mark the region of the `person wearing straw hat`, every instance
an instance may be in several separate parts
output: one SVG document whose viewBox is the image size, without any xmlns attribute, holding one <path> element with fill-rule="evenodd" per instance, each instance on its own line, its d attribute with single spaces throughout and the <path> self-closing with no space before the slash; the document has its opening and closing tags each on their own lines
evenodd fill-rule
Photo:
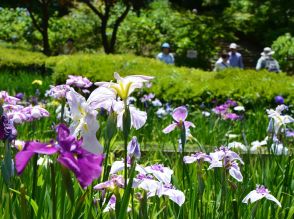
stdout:
<svg viewBox="0 0 294 219">
<path fill-rule="evenodd" d="M 170 51 L 170 47 L 169 43 L 165 43 L 167 42 L 163 43 L 161 49 L 162 47 L 162 52 L 159 53 L 156 58 L 161 61 L 166 63 L 167 64 L 174 64 L 174 57 Z"/>
<path fill-rule="evenodd" d="M 259 58 L 256 66 L 256 70 L 266 69 L 267 70 L 271 72 L 280 72 L 280 69 L 278 61 L 273 58 L 272 56 L 275 52 L 269 47 L 265 47 L 262 53 L 261 52 L 261 57 Z"/>
<path fill-rule="evenodd" d="M 229 47 L 230 50 L 229 55 L 229 63 L 231 67 L 243 69 L 244 67 L 242 55 L 238 52 L 237 51 L 237 47 L 238 47 L 236 43 L 231 43 Z"/>
</svg>

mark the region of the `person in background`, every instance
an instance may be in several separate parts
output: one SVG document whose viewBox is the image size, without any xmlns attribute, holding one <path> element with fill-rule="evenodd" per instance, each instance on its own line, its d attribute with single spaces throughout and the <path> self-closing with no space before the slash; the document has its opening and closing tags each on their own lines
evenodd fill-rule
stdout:
<svg viewBox="0 0 294 219">
<path fill-rule="evenodd" d="M 63 54 L 69 55 L 75 53 L 76 51 L 75 47 L 74 46 L 74 40 L 72 38 L 68 38 L 66 41 L 66 43 L 63 48 Z"/>
<path fill-rule="evenodd" d="M 227 68 L 231 67 L 229 63 L 229 55 L 226 51 L 222 51 L 220 58 L 219 58 L 215 64 L 214 72 L 215 71 L 221 71 Z"/>
<path fill-rule="evenodd" d="M 265 69 L 271 72 L 276 72 L 276 73 L 280 72 L 280 67 L 278 61 L 273 58 L 272 56 L 274 53 L 270 47 L 265 47 L 262 53 L 261 52 L 261 57 L 259 58 L 257 62 L 256 69 L 257 70 Z"/>
<path fill-rule="evenodd" d="M 169 43 L 163 43 L 161 49 L 162 47 L 162 52 L 159 53 L 156 58 L 161 61 L 166 63 L 167 64 L 174 64 L 174 57 L 170 51 L 170 47 Z"/>
<path fill-rule="evenodd" d="M 230 50 L 229 55 L 229 63 L 231 67 L 233 67 L 243 69 L 244 67 L 242 55 L 238 52 L 237 51 L 237 47 L 238 47 L 236 43 L 231 43 L 229 47 Z"/>
</svg>

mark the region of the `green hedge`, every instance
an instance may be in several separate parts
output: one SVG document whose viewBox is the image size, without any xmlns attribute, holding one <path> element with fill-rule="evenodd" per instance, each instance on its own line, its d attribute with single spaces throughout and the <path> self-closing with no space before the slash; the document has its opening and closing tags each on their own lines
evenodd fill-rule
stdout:
<svg viewBox="0 0 294 219">
<path fill-rule="evenodd" d="M 20 49 L 12 48 L 8 48 L 2 45 L 0 45 L 0 69 L 19 70 L 33 70 L 44 71 L 45 64 L 46 60 L 46 56 L 41 53 L 37 52 L 33 52 Z"/>
<path fill-rule="evenodd" d="M 19 66 L 23 67 L 44 65 L 46 69 L 53 72 L 52 77 L 54 83 L 64 83 L 68 74 L 88 76 L 92 81 L 106 81 L 113 80 L 113 72 L 118 72 L 122 75 L 139 74 L 150 75 L 155 76 L 154 85 L 150 90 L 155 93 L 158 97 L 166 101 L 172 101 L 191 103 L 196 102 L 209 101 L 214 98 L 222 98 L 220 99 L 233 98 L 241 101 L 245 104 L 252 104 L 264 102 L 268 103 L 273 101 L 274 96 L 279 95 L 286 97 L 288 104 L 294 102 L 294 78 L 283 73 L 279 74 L 271 73 L 263 71 L 230 69 L 219 73 L 202 71 L 198 69 L 170 66 L 153 59 L 139 57 L 131 55 L 115 55 L 93 54 L 78 54 L 70 56 L 60 56 L 45 58 L 42 54 L 9 49 L 4 49 L 0 48 L 1 57 L 0 62 L 0 67 L 6 66 L 7 67 L 12 66 L 13 68 Z"/>
<path fill-rule="evenodd" d="M 108 81 L 113 79 L 113 72 L 118 71 L 121 75 L 138 74 L 151 75 L 157 77 L 154 81 L 154 85 L 151 89 L 155 94 L 166 101 L 174 100 L 180 102 L 197 102 L 206 101 L 215 98 L 226 98 L 230 97 L 242 101 L 244 104 L 249 103 L 254 103 L 262 101 L 271 102 L 276 95 L 282 95 L 287 98 L 288 102 L 292 102 L 294 93 L 294 78 L 283 73 L 279 74 L 271 73 L 265 71 L 245 70 L 230 69 L 220 73 L 212 72 L 208 72 L 197 69 L 170 66 L 153 59 L 138 57 L 130 55 L 88 55 L 80 55 L 55 57 L 47 59 L 47 66 L 53 69 L 53 80 L 58 83 L 64 82 L 68 74 L 83 75 L 94 81 L 99 81 L 103 80 Z"/>
</svg>

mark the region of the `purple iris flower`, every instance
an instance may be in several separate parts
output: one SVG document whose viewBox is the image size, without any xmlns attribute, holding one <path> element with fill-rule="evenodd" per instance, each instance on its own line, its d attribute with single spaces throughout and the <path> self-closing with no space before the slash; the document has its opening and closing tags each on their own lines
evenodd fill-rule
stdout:
<svg viewBox="0 0 294 219">
<path fill-rule="evenodd" d="M 113 174 L 115 175 L 111 175 L 111 179 L 105 182 L 100 183 L 95 186 L 94 187 L 95 191 L 96 190 L 113 189 L 117 187 L 120 188 L 124 188 L 125 181 L 123 177 L 120 175 L 119 175 Z"/>
<path fill-rule="evenodd" d="M 91 87 L 93 83 L 87 78 L 86 77 L 78 76 L 69 75 L 67 81 L 66 79 L 66 84 L 74 87 L 81 88 L 87 88 Z"/>
<path fill-rule="evenodd" d="M 183 124 L 187 130 L 189 128 L 191 127 L 195 127 L 195 126 L 192 122 L 186 121 L 187 115 L 188 117 L 188 112 L 186 107 L 185 106 L 181 106 L 173 110 L 172 116 L 174 120 L 174 122 L 165 128 L 163 131 L 166 134 L 172 131 L 177 127 L 182 128 Z"/>
<path fill-rule="evenodd" d="M 292 130 L 286 130 L 286 137 L 294 137 L 294 131 Z"/>
<path fill-rule="evenodd" d="M 39 119 L 43 117 L 49 117 L 49 112 L 45 109 L 37 105 L 38 106 L 29 106 L 22 109 L 21 112 L 22 113 L 26 115 L 26 121 L 30 121 L 29 122 L 34 120 Z"/>
<path fill-rule="evenodd" d="M 239 104 L 235 101 L 231 99 L 229 99 L 224 103 L 227 105 L 229 106 L 227 107 L 234 107 L 238 105 Z"/>
<path fill-rule="evenodd" d="M 141 156 L 140 145 L 138 141 L 136 136 L 133 136 L 132 140 L 128 143 L 127 151 L 128 155 L 128 156 L 133 157 L 137 158 L 135 159 L 140 159 Z"/>
<path fill-rule="evenodd" d="M 50 85 L 50 89 L 46 91 L 46 94 L 44 95 L 48 96 L 52 97 L 52 98 L 60 100 L 65 98 L 68 91 L 70 91 L 70 86 L 65 84 L 60 85 L 54 86 Z"/>
<path fill-rule="evenodd" d="M 275 103 L 279 105 L 284 104 L 284 98 L 281 96 L 276 96 L 275 99 Z"/>
<path fill-rule="evenodd" d="M 15 160 L 16 170 L 19 175 L 23 172 L 29 161 L 33 156 L 35 154 L 41 154 L 50 155 L 54 154 L 58 152 L 58 148 L 55 145 L 51 144 L 46 144 L 34 141 L 30 142 L 26 142 L 24 147 L 23 150 L 22 150 L 16 154 Z"/>
<path fill-rule="evenodd" d="M 60 124 L 57 128 L 58 138 L 58 146 L 60 151 L 60 155 L 57 160 L 63 165 L 69 169 L 74 172 L 81 186 L 84 188 L 90 185 L 94 179 L 98 178 L 102 171 L 102 167 L 101 167 L 104 157 L 102 154 L 97 155 L 89 152 L 81 147 L 82 143 L 82 140 L 76 140 L 71 134 L 70 136 L 70 131 L 64 124 Z"/>
<path fill-rule="evenodd" d="M 234 100 L 228 99 L 224 104 L 217 106 L 212 110 L 215 114 L 220 115 L 222 119 L 227 120 L 233 120 L 233 121 L 237 120 L 242 119 L 242 116 L 239 115 L 235 113 L 232 113 L 232 108 L 231 110 L 232 106 L 234 109 L 238 106 L 237 102 L 233 101 Z M 241 109 L 236 110 L 237 111 Z M 243 109 L 244 111 L 244 106 Z M 241 108 L 242 110 L 242 107 Z"/>
<path fill-rule="evenodd" d="M 214 152 L 209 154 L 210 158 L 211 158 L 210 165 L 208 169 L 209 170 L 213 168 L 217 168 L 222 167 L 228 170 L 230 175 L 238 181 L 240 182 L 243 181 L 243 177 L 240 170 L 239 166 L 237 162 L 238 160 L 241 164 L 245 164 L 244 163 L 240 156 L 235 152 L 230 150 L 229 148 L 225 147 L 222 146 Z"/>
<path fill-rule="evenodd" d="M 223 118 L 226 120 L 239 120 L 241 117 L 238 115 L 234 113 L 227 113 L 223 115 Z"/>
<path fill-rule="evenodd" d="M 57 138 L 58 144 L 45 144 L 38 142 L 27 142 L 24 147 L 23 150 L 17 153 L 15 158 L 16 162 L 16 169 L 18 174 L 22 173 L 31 157 L 35 154 L 42 154 L 51 155 L 59 152 L 59 156 L 57 160 L 59 162 L 64 166 L 72 171 L 75 175 L 81 186 L 84 188 L 91 184 L 93 180 L 99 177 L 101 173 L 102 169 L 101 165 L 104 158 L 103 154 L 97 155 L 93 154 L 83 149 L 81 146 L 83 142 L 82 139 L 78 140 L 73 136 L 71 135 L 69 130 L 64 124 L 60 124 L 57 128 Z"/>
<path fill-rule="evenodd" d="M 0 116 L 0 140 L 12 140 L 16 138 L 17 132 L 14 126 L 12 121 L 4 114 Z"/>
<path fill-rule="evenodd" d="M 228 106 L 223 104 L 223 105 L 216 106 L 213 110 L 213 112 L 219 115 L 225 114 L 228 110 L 229 107 Z"/>
<path fill-rule="evenodd" d="M 15 96 L 15 98 L 22 100 L 23 100 L 24 94 L 22 93 L 17 93 Z"/>
<path fill-rule="evenodd" d="M 209 162 L 213 159 L 210 156 L 205 153 L 201 152 L 195 152 L 197 153 L 190 155 L 192 156 L 184 156 L 183 161 L 188 164 L 192 163 L 197 162 L 199 163 L 203 161 Z"/>
<path fill-rule="evenodd" d="M 9 104 L 15 104 L 21 100 L 17 98 L 9 95 L 8 92 L 4 91 L 0 91 L 0 104 L 4 103 Z"/>
</svg>

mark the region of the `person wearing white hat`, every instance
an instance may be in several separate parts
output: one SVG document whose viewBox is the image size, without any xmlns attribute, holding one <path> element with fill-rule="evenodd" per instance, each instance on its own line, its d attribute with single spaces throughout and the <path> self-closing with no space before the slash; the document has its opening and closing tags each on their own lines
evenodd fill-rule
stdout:
<svg viewBox="0 0 294 219">
<path fill-rule="evenodd" d="M 231 67 L 239 68 L 243 69 L 244 67 L 242 55 L 238 52 L 237 51 L 237 47 L 238 47 L 236 43 L 231 43 L 229 47 L 230 48 L 229 57 L 229 62 Z"/>
<path fill-rule="evenodd" d="M 267 70 L 271 72 L 280 72 L 280 69 L 279 64 L 272 56 L 275 52 L 269 47 L 265 47 L 262 53 L 261 52 L 261 57 L 259 58 L 256 66 L 256 70 L 266 69 Z"/>
<path fill-rule="evenodd" d="M 162 52 L 159 53 L 156 58 L 161 61 L 166 63 L 167 64 L 174 64 L 174 57 L 170 51 L 170 47 L 169 43 L 163 43 L 161 49 L 162 47 Z"/>
</svg>

